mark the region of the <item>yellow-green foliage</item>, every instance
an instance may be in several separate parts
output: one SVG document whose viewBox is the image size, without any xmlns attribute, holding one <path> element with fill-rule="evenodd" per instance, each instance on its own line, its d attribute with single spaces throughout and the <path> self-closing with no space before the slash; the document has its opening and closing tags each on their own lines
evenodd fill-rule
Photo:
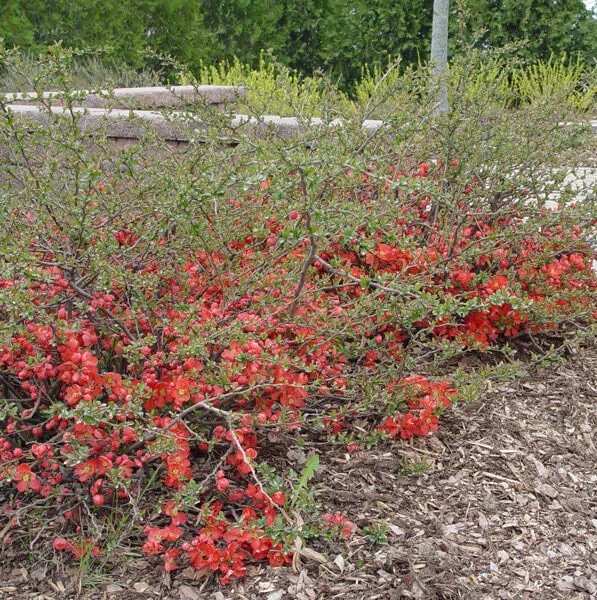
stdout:
<svg viewBox="0 0 597 600">
<path fill-rule="evenodd" d="M 464 59 L 456 59 L 450 66 L 449 78 L 450 94 L 452 100 L 453 108 L 466 110 L 472 106 L 503 109 L 513 105 L 516 93 L 511 84 L 509 74 L 518 66 L 504 58 L 503 54 L 491 54 L 473 51 Z"/>
<path fill-rule="evenodd" d="M 426 85 L 422 84 L 426 79 L 424 69 L 408 67 L 404 70 L 401 60 L 389 64 L 385 70 L 378 66 L 364 65 L 361 71 L 361 77 L 355 86 L 354 97 L 356 108 L 364 118 L 371 118 L 384 119 L 395 114 L 398 109 L 404 112 L 414 103 L 421 103 Z"/>
<path fill-rule="evenodd" d="M 451 110 L 467 112 L 471 107 L 499 110 L 513 109 L 523 105 L 536 105 L 550 103 L 566 112 L 575 113 L 595 112 L 597 96 L 597 70 L 587 71 L 579 59 L 555 58 L 526 65 L 515 62 L 507 52 L 503 51 L 489 53 L 472 51 L 464 58 L 453 60 L 449 68 L 448 79 Z M 364 66 L 360 81 L 355 85 L 354 101 L 357 107 L 367 115 L 376 118 L 385 118 L 414 101 L 421 102 L 425 97 L 425 88 L 421 83 L 428 80 L 422 67 L 401 69 L 399 60 L 386 70 L 376 67 Z"/>
<path fill-rule="evenodd" d="M 322 76 L 305 77 L 277 63 L 266 55 L 262 53 L 258 68 L 252 69 L 237 58 L 230 62 L 221 62 L 216 65 L 202 65 L 196 78 L 181 73 L 180 82 L 217 85 L 240 85 L 248 87 L 245 100 L 239 103 L 239 109 L 245 108 L 252 112 L 285 116 L 324 117 L 333 118 L 350 107 L 350 102 L 344 94 Z"/>
<path fill-rule="evenodd" d="M 557 58 L 552 56 L 549 60 L 538 62 L 515 71 L 512 78 L 512 85 L 521 102 L 531 104 L 539 104 L 549 102 L 556 102 L 578 112 L 588 112 L 595 111 L 597 96 L 597 76 L 595 71 L 587 72 L 580 60 L 570 60 L 565 57 Z"/>
<path fill-rule="evenodd" d="M 247 96 L 234 107 L 239 112 L 333 119 L 337 116 L 386 119 L 400 112 L 407 112 L 413 103 L 425 104 L 428 99 L 428 73 L 425 67 L 405 66 L 400 60 L 388 64 L 387 68 L 365 65 L 350 97 L 339 89 L 322 73 L 307 78 L 280 64 L 267 53 L 263 53 L 256 70 L 237 59 L 212 65 L 203 64 L 196 77 L 186 71 L 180 71 L 177 80 L 168 79 L 167 83 L 230 85 L 242 85 L 248 88 Z M 454 59 L 449 67 L 450 105 L 453 110 L 466 112 L 473 106 L 501 110 L 527 105 L 553 104 L 570 113 L 595 113 L 597 109 L 597 70 L 587 70 L 579 59 L 555 58 L 526 65 L 514 62 L 506 50 L 491 51 L 472 51 L 464 58 Z M 83 52 L 74 57 L 69 74 L 70 87 L 81 89 L 105 88 L 141 85 L 160 85 L 159 72 L 137 72 L 129 68 L 117 67 L 96 54 Z M 0 65 L 0 92 L 28 91 L 40 86 L 48 91 L 63 85 L 44 74 L 43 81 L 39 81 L 39 63 L 24 53 L 18 58 L 19 70 L 18 74 Z"/>
</svg>

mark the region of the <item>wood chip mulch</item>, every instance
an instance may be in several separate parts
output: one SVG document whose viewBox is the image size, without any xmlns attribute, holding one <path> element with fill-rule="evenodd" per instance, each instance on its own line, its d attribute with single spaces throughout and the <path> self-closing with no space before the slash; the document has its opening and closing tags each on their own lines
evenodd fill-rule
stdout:
<svg viewBox="0 0 597 600">
<path fill-rule="evenodd" d="M 136 600 L 162 598 L 170 600 L 300 600 L 337 599 L 356 600 L 439 599 L 518 600 L 597 599 L 597 410 L 597 347 L 577 351 L 566 363 L 531 374 L 522 381 L 495 386 L 473 402 L 460 405 L 444 414 L 436 436 L 350 455 L 332 451 L 320 453 L 321 467 L 314 484 L 319 502 L 331 512 L 339 511 L 358 525 L 357 533 L 347 542 L 305 549 L 293 567 L 274 569 L 252 565 L 247 578 L 220 589 L 213 579 L 201 579 L 188 570 L 168 579 L 145 559 L 137 559 L 111 573 L 111 579 L 95 588 L 78 589 L 65 571 L 36 573 L 35 566 L 0 559 L 0 596 L 1 600 L 80 598 L 84 600 Z"/>
</svg>

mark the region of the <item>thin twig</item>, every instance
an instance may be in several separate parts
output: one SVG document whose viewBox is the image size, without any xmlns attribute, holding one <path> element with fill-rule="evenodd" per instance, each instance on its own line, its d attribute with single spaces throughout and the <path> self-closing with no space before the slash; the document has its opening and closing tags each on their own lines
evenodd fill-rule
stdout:
<svg viewBox="0 0 597 600">
<path fill-rule="evenodd" d="M 305 285 L 308 271 L 313 262 L 317 252 L 317 237 L 312 227 L 311 216 L 309 210 L 309 197 L 305 175 L 303 170 L 299 168 L 300 182 L 300 186 L 304 207 L 304 211 L 303 218 L 309 234 L 310 247 L 309 252 L 303 263 L 298 284 L 289 310 L 289 318 L 293 319 L 297 309 L 300 296 Z"/>
<path fill-rule="evenodd" d="M 315 254 L 313 261 L 319 263 L 328 271 L 334 274 L 345 278 L 359 285 L 363 285 L 360 279 L 342 270 L 336 268 L 322 258 L 317 254 Z M 406 294 L 402 291 L 397 289 L 388 287 L 374 281 L 369 281 L 369 286 L 394 295 L 407 296 L 410 298 L 416 297 L 412 294 Z"/>
<path fill-rule="evenodd" d="M 309 252 L 303 263 L 298 284 L 289 310 L 289 318 L 293 319 L 297 309 L 299 300 L 306 281 L 308 270 L 313 263 L 317 255 L 317 238 L 315 234 L 311 232 L 310 239 L 310 247 Z M 309 220 L 309 216 L 307 214 L 307 220 Z"/>
</svg>

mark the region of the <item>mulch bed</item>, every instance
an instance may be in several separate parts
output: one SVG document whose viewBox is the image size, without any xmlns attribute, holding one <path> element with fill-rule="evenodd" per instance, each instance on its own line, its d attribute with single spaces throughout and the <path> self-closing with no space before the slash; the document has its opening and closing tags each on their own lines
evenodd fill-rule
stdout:
<svg viewBox="0 0 597 600">
<path fill-rule="evenodd" d="M 213 578 L 201 578 L 191 569 L 165 577 L 157 564 L 137 555 L 124 565 L 96 578 L 96 587 L 80 587 L 81 575 L 77 568 L 53 565 L 50 556 L 44 565 L 33 565 L 26 556 L 11 555 L 6 548 L 0 548 L 0 599 L 55 600 L 66 598 L 118 600 L 165 599 L 171 600 L 402 599 L 565 599 L 588 600 L 597 598 L 597 435 L 597 347 L 580 349 L 563 364 L 530 373 L 522 380 L 489 388 L 472 403 L 460 405 L 443 415 L 439 431 L 435 436 L 349 455 L 332 448 L 319 450 L 321 469 L 312 484 L 318 491 L 318 501 L 328 510 L 341 512 L 360 527 L 349 541 L 305 549 L 290 568 L 273 569 L 259 565 L 250 567 L 248 577 L 222 589 Z"/>
</svg>

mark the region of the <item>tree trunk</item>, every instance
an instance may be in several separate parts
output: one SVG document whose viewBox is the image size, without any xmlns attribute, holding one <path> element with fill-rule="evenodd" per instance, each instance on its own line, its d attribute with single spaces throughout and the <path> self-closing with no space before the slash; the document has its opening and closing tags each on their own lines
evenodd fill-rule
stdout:
<svg viewBox="0 0 597 600">
<path fill-rule="evenodd" d="M 448 30 L 449 0 L 434 0 L 432 28 L 431 54 L 432 72 L 435 82 L 438 96 L 437 101 L 434 107 L 434 114 L 447 113 L 449 109 L 447 83 L 446 77 L 447 71 L 448 39 Z"/>
</svg>

